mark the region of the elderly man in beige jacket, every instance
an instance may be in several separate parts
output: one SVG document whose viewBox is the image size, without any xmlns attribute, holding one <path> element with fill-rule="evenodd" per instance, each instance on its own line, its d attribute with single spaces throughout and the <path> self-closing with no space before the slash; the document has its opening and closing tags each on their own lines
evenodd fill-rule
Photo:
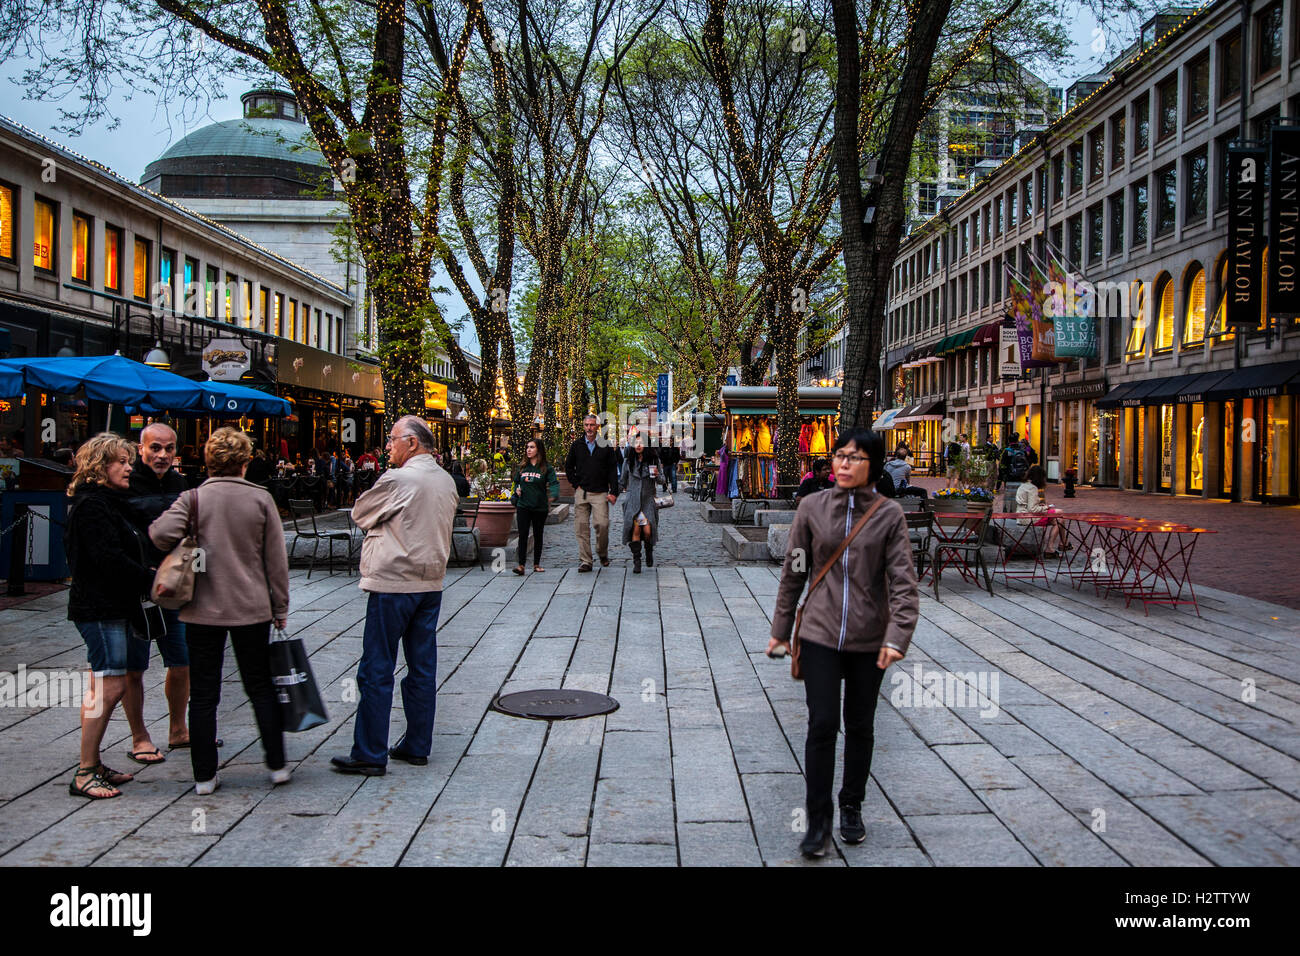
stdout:
<svg viewBox="0 0 1300 956">
<path fill-rule="evenodd" d="M 360 567 L 362 589 L 369 592 L 362 654 L 357 673 L 359 696 L 351 755 L 330 761 L 339 772 L 383 776 L 389 756 L 419 766 L 426 765 L 431 748 L 436 699 L 436 630 L 458 496 L 453 478 L 438 465 L 432 453 L 435 439 L 426 424 L 416 416 L 404 416 L 394 424 L 387 443 L 390 467 L 371 488 L 355 501 L 352 520 L 365 532 Z M 397 649 L 401 642 L 409 674 L 402 681 L 403 704 L 407 725 L 405 734 L 391 750 L 387 747 Z"/>
</svg>

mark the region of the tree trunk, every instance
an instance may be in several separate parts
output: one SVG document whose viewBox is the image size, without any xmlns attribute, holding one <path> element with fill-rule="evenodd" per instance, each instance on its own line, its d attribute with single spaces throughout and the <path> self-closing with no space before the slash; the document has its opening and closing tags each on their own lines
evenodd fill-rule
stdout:
<svg viewBox="0 0 1300 956">
<path fill-rule="evenodd" d="M 935 0 L 919 5 L 904 51 L 906 60 L 879 161 L 883 182 L 870 185 L 864 196 L 860 173 L 861 159 L 857 146 L 860 110 L 860 74 L 859 23 L 854 0 L 832 0 L 837 52 L 837 68 L 834 151 L 837 166 L 847 288 L 846 299 L 848 330 L 845 352 L 844 386 L 840 412 L 840 428 L 869 428 L 874 404 L 881 398 L 880 364 L 890 276 L 902 237 L 905 208 L 903 194 L 914 141 L 920 121 L 935 48 L 949 12 L 952 0 Z M 875 207 L 873 223 L 863 223 L 865 209 Z"/>
</svg>

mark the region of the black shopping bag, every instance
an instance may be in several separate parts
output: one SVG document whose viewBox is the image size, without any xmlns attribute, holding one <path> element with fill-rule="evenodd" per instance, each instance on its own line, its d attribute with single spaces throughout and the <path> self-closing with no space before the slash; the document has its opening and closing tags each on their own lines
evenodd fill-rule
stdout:
<svg viewBox="0 0 1300 956">
<path fill-rule="evenodd" d="M 327 714 L 302 639 L 278 637 L 269 644 L 272 679 L 281 708 L 284 730 L 288 732 L 302 732 L 327 722 Z"/>
</svg>

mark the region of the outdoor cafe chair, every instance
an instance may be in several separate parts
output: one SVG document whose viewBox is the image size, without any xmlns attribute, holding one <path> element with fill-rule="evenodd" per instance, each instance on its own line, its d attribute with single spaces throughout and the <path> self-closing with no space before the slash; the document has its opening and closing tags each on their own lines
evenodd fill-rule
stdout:
<svg viewBox="0 0 1300 956">
<path fill-rule="evenodd" d="M 471 543 L 477 556 L 480 569 L 483 569 L 483 558 L 479 530 L 476 525 L 480 501 L 478 497 L 463 497 L 459 499 L 453 526 L 452 541 L 452 558 L 457 561 L 465 560 L 462 556 L 458 541 L 467 546 Z"/>
<path fill-rule="evenodd" d="M 924 577 L 925 571 L 929 564 L 929 555 L 933 534 L 933 514 L 925 509 L 904 512 L 917 574 L 919 580 Z"/>
<path fill-rule="evenodd" d="M 933 541 L 932 572 L 935 597 L 939 601 L 939 584 L 943 568 L 952 565 L 965 578 L 979 584 L 979 573 L 983 574 L 985 585 L 991 597 L 993 593 L 989 570 L 983 554 L 991 524 L 992 503 L 973 511 L 968 507 L 958 510 L 949 510 L 945 508 L 931 508 Z"/>
<path fill-rule="evenodd" d="M 301 539 L 312 540 L 313 548 L 308 575 L 309 580 L 316 563 L 319 545 L 323 541 L 328 543 L 328 554 L 330 575 L 334 574 L 334 543 L 338 541 L 344 543 L 346 568 L 351 572 L 352 536 L 350 530 L 330 530 L 322 531 L 317 527 L 315 510 L 312 501 L 301 499 L 289 499 L 288 504 L 295 535 L 289 550 L 289 559 L 292 560 L 297 542 Z M 303 525 L 309 522 L 310 530 L 304 529 Z"/>
</svg>

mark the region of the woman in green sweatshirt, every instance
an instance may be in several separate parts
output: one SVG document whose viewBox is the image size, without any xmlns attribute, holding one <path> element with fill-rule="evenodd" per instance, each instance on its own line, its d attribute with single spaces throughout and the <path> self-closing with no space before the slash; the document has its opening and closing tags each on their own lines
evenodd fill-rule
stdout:
<svg viewBox="0 0 1300 956">
<path fill-rule="evenodd" d="M 523 575 L 525 570 L 524 564 L 530 528 L 534 539 L 533 551 L 535 572 L 545 571 L 540 562 L 543 545 L 543 530 L 549 510 L 549 501 L 559 499 L 559 483 L 555 470 L 548 465 L 545 450 L 539 441 L 531 439 L 525 444 L 525 461 L 517 467 L 513 478 L 514 486 L 512 495 L 517 511 L 518 541 L 516 574 Z"/>
</svg>

